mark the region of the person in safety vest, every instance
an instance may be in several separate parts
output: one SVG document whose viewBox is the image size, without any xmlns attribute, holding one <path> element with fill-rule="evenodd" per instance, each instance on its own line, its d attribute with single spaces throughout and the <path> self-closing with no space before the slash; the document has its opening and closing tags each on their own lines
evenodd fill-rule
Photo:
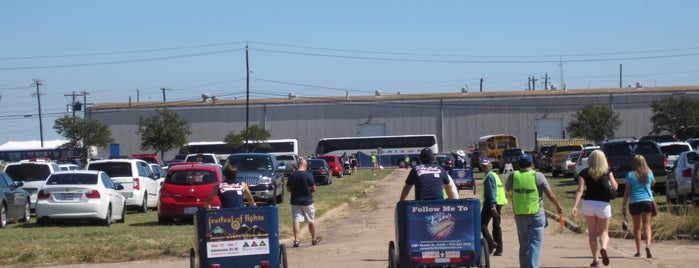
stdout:
<svg viewBox="0 0 699 268">
<path fill-rule="evenodd" d="M 445 190 L 449 199 L 456 199 L 455 194 L 451 185 L 453 182 L 443 168 L 439 164 L 434 162 L 434 154 L 430 148 L 423 148 L 420 153 L 420 158 L 421 164 L 415 166 L 409 173 L 401 193 L 400 199 L 401 201 L 405 200 L 412 187 L 415 186 L 415 200 L 444 200 L 443 193 Z"/>
<path fill-rule="evenodd" d="M 554 204 L 559 215 L 563 213 L 563 208 L 558 201 L 547 180 L 543 173 L 534 171 L 531 162 L 525 158 L 519 161 L 518 166 L 518 170 L 509 175 L 505 187 L 506 191 L 512 192 L 512 203 L 514 212 L 519 244 L 519 263 L 521 268 L 535 268 L 540 267 L 540 259 L 544 230 L 547 223 L 543 203 L 542 193 L 545 193 L 549 200 Z"/>
<path fill-rule="evenodd" d="M 482 195 L 483 205 L 481 213 L 481 233 L 486 240 L 489 246 L 489 253 L 494 253 L 495 256 L 501 256 L 503 252 L 503 245 L 501 225 L 501 208 L 508 203 L 503 184 L 499 177 L 492 169 L 492 163 L 488 158 L 484 158 L 480 164 L 485 176 L 483 183 L 483 188 Z M 488 230 L 488 225 L 491 219 L 493 220 L 492 235 Z"/>
</svg>

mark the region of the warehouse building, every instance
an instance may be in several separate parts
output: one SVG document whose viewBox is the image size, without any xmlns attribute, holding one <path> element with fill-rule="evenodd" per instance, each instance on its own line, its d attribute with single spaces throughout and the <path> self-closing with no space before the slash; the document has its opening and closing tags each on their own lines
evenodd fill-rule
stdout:
<svg viewBox="0 0 699 268">
<path fill-rule="evenodd" d="M 237 133 L 246 127 L 246 119 L 249 125 L 258 125 L 270 131 L 273 139 L 297 138 L 299 142 L 299 153 L 303 156 L 313 154 L 318 140 L 328 137 L 418 134 L 437 134 L 440 150 L 465 149 L 477 143 L 479 137 L 499 133 L 507 133 L 519 137 L 522 149 L 530 150 L 535 147 L 537 139 L 551 139 L 570 138 L 564 129 L 574 118 L 575 112 L 586 103 L 609 105 L 614 111 L 619 113 L 622 124 L 616 132 L 618 137 L 639 137 L 652 131 L 650 103 L 672 96 L 686 95 L 692 98 L 699 98 L 699 86 L 655 87 L 637 87 L 616 88 L 519 91 L 487 92 L 470 92 L 419 94 L 377 94 L 369 96 L 309 97 L 291 95 L 287 98 L 251 99 L 247 105 L 246 100 L 204 99 L 196 101 L 122 103 L 98 103 L 88 109 L 88 117 L 108 125 L 122 155 L 140 153 L 140 137 L 136 134 L 139 118 L 155 115 L 156 110 L 165 107 L 190 121 L 192 133 L 188 141 L 221 141 L 230 131 Z M 100 157 L 108 157 L 110 148 L 100 148 Z M 174 150 L 165 153 L 165 159 L 173 157 L 178 151 Z"/>
</svg>

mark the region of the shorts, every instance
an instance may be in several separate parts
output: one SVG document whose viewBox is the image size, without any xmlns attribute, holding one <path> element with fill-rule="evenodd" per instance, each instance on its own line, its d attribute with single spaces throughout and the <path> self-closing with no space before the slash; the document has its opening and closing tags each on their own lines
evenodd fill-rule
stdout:
<svg viewBox="0 0 699 268">
<path fill-rule="evenodd" d="M 610 218 L 612 214 L 611 211 L 611 204 L 608 202 L 599 201 L 595 200 L 583 200 L 582 208 L 582 212 L 584 216 L 595 216 L 599 218 Z"/>
<path fill-rule="evenodd" d="M 642 213 L 643 212 L 651 213 L 653 210 L 653 202 L 651 201 L 638 201 L 640 202 L 629 203 L 629 211 L 631 215 L 637 215 Z"/>
<path fill-rule="evenodd" d="M 292 205 L 292 211 L 291 209 L 293 223 L 298 223 L 302 222 L 309 223 L 314 223 L 315 212 L 315 208 L 313 204 L 306 206 Z"/>
</svg>

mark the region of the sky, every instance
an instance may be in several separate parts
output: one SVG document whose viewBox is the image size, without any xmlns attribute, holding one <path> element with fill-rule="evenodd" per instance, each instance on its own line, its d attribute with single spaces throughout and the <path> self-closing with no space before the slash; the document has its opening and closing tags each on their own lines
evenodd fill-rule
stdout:
<svg viewBox="0 0 699 268">
<path fill-rule="evenodd" d="M 699 85 L 699 23 L 696 18 L 699 1 L 634 1 L 626 0 L 604 1 L 414 1 L 304 1 L 142 1 L 34 0 L 36 1 L 0 1 L 0 142 L 40 140 L 64 139 L 53 130 L 53 122 L 59 117 L 73 114 L 68 109 L 76 92 L 76 100 L 89 103 L 163 101 L 163 91 L 167 101 L 200 100 L 203 93 L 223 99 L 246 98 L 246 46 L 251 98 L 285 98 L 291 93 L 301 97 L 373 95 L 377 90 L 384 94 L 401 94 L 459 92 L 465 87 L 478 92 L 483 78 L 483 92 L 527 90 L 530 78 L 535 78 L 534 89 L 543 89 L 545 84 L 574 89 L 620 87 L 640 83 L 646 86 Z M 37 98 L 36 80 L 41 81 Z"/>
</svg>

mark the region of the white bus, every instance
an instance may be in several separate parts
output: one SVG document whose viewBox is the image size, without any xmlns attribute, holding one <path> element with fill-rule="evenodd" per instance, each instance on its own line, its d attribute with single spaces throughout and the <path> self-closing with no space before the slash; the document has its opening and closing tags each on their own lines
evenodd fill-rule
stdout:
<svg viewBox="0 0 699 268">
<path fill-rule="evenodd" d="M 316 149 L 316 155 L 323 155 L 327 154 L 340 156 L 346 153 L 349 155 L 355 154 L 360 166 L 369 167 L 371 166 L 370 154 L 375 154 L 380 165 L 387 166 L 398 166 L 404 161 L 406 154 L 410 157 L 412 165 L 419 162 L 419 153 L 424 148 L 429 148 L 435 153 L 439 152 L 436 135 L 432 134 L 426 134 L 422 135 L 404 135 L 382 136 L 353 137 L 323 138 L 319 140 Z"/>
<path fill-rule="evenodd" d="M 219 159 L 227 159 L 228 155 L 235 153 L 240 153 L 245 152 L 245 147 L 241 146 L 236 148 L 229 148 L 224 141 L 202 141 L 200 142 L 190 142 L 185 147 L 180 150 L 180 154 L 209 153 L 215 153 Z M 276 156 L 277 155 L 294 154 L 298 155 L 298 139 L 271 139 L 263 142 L 257 142 L 251 141 L 248 143 L 250 152 L 263 153 L 269 153 Z M 267 143 L 269 147 L 258 146 L 259 143 Z"/>
</svg>

